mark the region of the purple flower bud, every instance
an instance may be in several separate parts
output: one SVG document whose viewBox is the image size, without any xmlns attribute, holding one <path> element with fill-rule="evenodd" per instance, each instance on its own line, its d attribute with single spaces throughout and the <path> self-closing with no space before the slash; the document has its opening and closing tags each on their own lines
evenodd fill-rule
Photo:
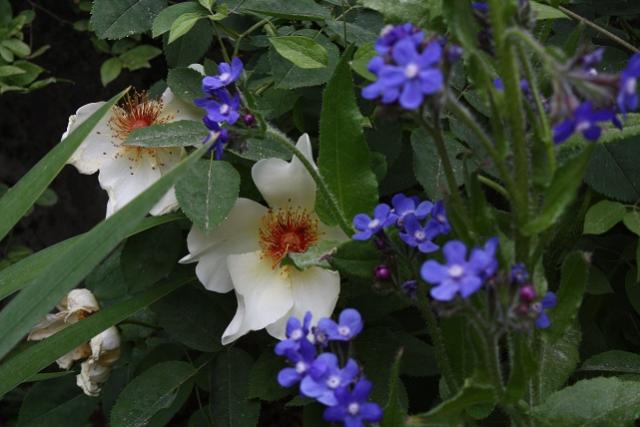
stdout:
<svg viewBox="0 0 640 427">
<path fill-rule="evenodd" d="M 535 300 L 536 296 L 536 293 L 534 288 L 532 285 L 528 284 L 520 288 L 519 293 L 519 298 L 521 302 L 525 303 L 529 303 Z"/>
<path fill-rule="evenodd" d="M 382 281 L 387 281 L 391 276 L 391 269 L 386 265 L 382 264 L 377 266 L 374 270 L 374 274 L 376 279 Z"/>
<path fill-rule="evenodd" d="M 242 115 L 242 119 L 246 126 L 253 126 L 255 123 L 255 116 L 249 113 Z"/>
<path fill-rule="evenodd" d="M 415 299 L 417 295 L 417 281 L 415 280 L 408 280 L 401 285 L 402 291 L 410 298 Z"/>
<path fill-rule="evenodd" d="M 462 47 L 458 45 L 452 44 L 446 50 L 446 58 L 448 63 L 453 64 L 457 62 L 462 56 L 464 52 L 464 51 Z"/>
</svg>

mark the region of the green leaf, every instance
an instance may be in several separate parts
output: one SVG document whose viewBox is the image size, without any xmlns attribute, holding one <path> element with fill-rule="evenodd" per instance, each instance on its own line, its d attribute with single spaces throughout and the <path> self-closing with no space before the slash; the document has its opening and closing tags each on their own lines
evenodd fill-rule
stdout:
<svg viewBox="0 0 640 427">
<path fill-rule="evenodd" d="M 303 36 L 281 36 L 277 37 L 270 37 L 269 40 L 279 54 L 300 68 L 306 69 L 323 68 L 328 65 L 328 54 L 326 48 L 311 38 Z"/>
<path fill-rule="evenodd" d="M 100 72 L 101 81 L 104 87 L 109 83 L 117 78 L 120 74 L 122 70 L 122 62 L 117 58 L 110 58 L 101 65 Z"/>
<path fill-rule="evenodd" d="M 622 220 L 626 212 L 625 206 L 617 202 L 613 202 L 608 200 L 602 200 L 589 208 L 585 217 L 583 234 L 602 234 L 606 232 Z"/>
<path fill-rule="evenodd" d="M 48 187 L 43 193 L 36 201 L 36 205 L 40 206 L 49 207 L 54 206 L 59 200 L 58 196 L 55 191 Z"/>
<path fill-rule="evenodd" d="M 383 408 L 383 418 L 380 424 L 381 427 L 396 427 L 404 424 L 404 420 L 406 416 L 406 408 L 403 404 L 400 398 L 400 391 L 402 387 L 402 383 L 400 377 L 400 364 L 403 354 L 403 349 L 401 348 L 398 352 L 393 363 L 390 374 L 389 385 L 390 393 L 387 401 Z"/>
<path fill-rule="evenodd" d="M 612 350 L 592 356 L 583 363 L 579 369 L 581 371 L 593 371 L 606 373 L 627 374 L 640 374 L 640 354 L 617 350 Z"/>
<path fill-rule="evenodd" d="M 154 125 L 137 129 L 130 133 L 124 145 L 147 147 L 177 147 L 200 146 L 209 133 L 205 126 L 200 122 L 188 120 L 183 120 L 164 124 Z"/>
<path fill-rule="evenodd" d="M 65 138 L 62 142 L 58 144 L 42 159 L 15 185 L 9 189 L 0 200 L 0 213 L 2 213 L 2 221 L 0 221 L 0 241 L 4 238 L 9 231 L 31 207 L 49 186 L 70 157 L 102 118 L 124 94 L 126 90 L 117 95 L 107 102 Z M 0 350 L 0 358 L 2 353 Z"/>
<path fill-rule="evenodd" d="M 479 404 L 493 404 L 497 400 L 491 385 L 480 383 L 471 378 L 467 378 L 462 387 L 455 396 L 440 404 L 425 414 L 410 416 L 404 426 L 413 427 L 431 426 L 435 423 L 451 422 L 460 418 L 463 412 L 467 409 Z"/>
<path fill-rule="evenodd" d="M 155 38 L 169 31 L 173 23 L 180 16 L 189 13 L 197 13 L 204 10 L 199 4 L 193 1 L 188 1 L 186 2 L 178 3 L 170 6 L 162 10 L 156 17 L 153 22 L 152 29 L 152 37 Z"/>
<path fill-rule="evenodd" d="M 536 18 L 538 21 L 542 20 L 565 19 L 571 19 L 561 11 L 551 6 L 535 1 L 530 1 L 530 6 L 534 13 Z"/>
<path fill-rule="evenodd" d="M 225 220 L 236 202 L 240 187 L 240 175 L 231 164 L 223 161 L 215 161 L 211 159 L 197 162 L 176 184 L 176 196 L 184 213 L 188 216 L 197 227 L 206 232 L 210 231 Z"/>
<path fill-rule="evenodd" d="M 178 261 L 183 253 L 182 232 L 179 226 L 173 222 L 152 229 L 144 233 L 137 234 L 128 239 L 124 246 L 122 253 L 121 265 L 122 273 L 128 289 L 132 292 L 137 292 L 150 286 L 169 275 L 177 265 Z"/>
<path fill-rule="evenodd" d="M 362 127 L 362 116 L 357 105 L 351 72 L 348 64 L 352 50 L 348 50 L 344 55 L 334 75 L 324 91 L 320 121 L 320 142 L 318 162 L 320 173 L 335 196 L 340 208 L 347 218 L 352 218 L 359 213 L 372 211 L 378 200 L 377 181 L 370 165 L 370 152 L 365 142 Z M 318 196 L 317 202 L 323 200 Z"/>
<path fill-rule="evenodd" d="M 31 49 L 29 45 L 20 40 L 13 38 L 15 39 L 8 39 L 2 41 L 2 45 L 13 52 L 17 57 L 21 58 L 25 58 L 31 54 Z"/>
<path fill-rule="evenodd" d="M 640 214 L 637 210 L 633 209 L 625 214 L 623 218 L 623 222 L 626 227 L 631 231 L 640 237 Z"/>
<path fill-rule="evenodd" d="M 587 293 L 593 295 L 602 295 L 612 293 L 614 292 L 608 279 L 606 275 L 598 268 L 592 265 L 590 265 L 587 285 L 586 290 Z"/>
<path fill-rule="evenodd" d="M 201 86 L 201 82 L 203 77 L 200 73 L 195 70 L 188 68 L 177 68 L 169 70 L 167 78 L 167 84 L 175 95 L 184 101 L 190 104 L 197 98 L 203 97 Z"/>
<path fill-rule="evenodd" d="M 286 0 L 247 0 L 242 3 L 241 10 L 249 11 L 279 18 L 294 20 L 323 20 L 326 18 L 330 18 L 330 14 L 328 10 L 320 6 L 314 0 L 297 0 L 293 2 Z"/>
<path fill-rule="evenodd" d="M 329 268 L 329 264 L 327 260 L 335 253 L 340 241 L 323 240 L 313 246 L 303 253 L 289 253 L 288 257 L 290 260 L 298 269 L 303 270 L 313 266 L 317 266 L 325 268 Z"/>
<path fill-rule="evenodd" d="M 544 194 L 544 200 L 542 208 L 535 218 L 524 226 L 523 231 L 526 235 L 531 235 L 539 233 L 545 230 L 557 222 L 560 217 L 574 200 L 580 185 L 593 149 L 595 145 L 591 144 L 584 149 L 582 153 L 568 160 L 561 166 L 556 171 L 549 187 Z"/>
<path fill-rule="evenodd" d="M 599 426 L 605 427 L 614 426 L 630 426 L 640 415 L 640 382 L 625 381 L 613 377 L 582 380 L 553 394 L 541 405 L 534 408 L 532 413 L 537 425 L 544 427 L 558 426 L 569 427 L 579 426 L 583 427 L 590 426 L 594 427 Z"/>
<path fill-rule="evenodd" d="M 19 67 L 18 67 L 11 65 L 3 65 L 1 66 L 0 67 L 0 78 L 3 77 L 11 76 L 13 75 L 24 74 L 26 71 Z"/>
<path fill-rule="evenodd" d="M 0 365 L 0 397 L 31 377 L 52 363 L 58 358 L 84 343 L 108 328 L 126 319 L 141 309 L 149 305 L 183 285 L 193 280 L 191 276 L 183 274 L 170 279 L 115 306 L 105 308 L 88 318 L 69 327 L 42 341 L 27 348 Z"/>
<path fill-rule="evenodd" d="M 249 379 L 249 392 L 248 397 L 252 399 L 258 399 L 270 402 L 279 400 L 290 394 L 293 390 L 280 386 L 277 380 L 278 373 L 284 368 L 288 366 L 283 358 L 275 355 L 272 349 L 266 349 L 260 356 L 251 369 Z"/>
<path fill-rule="evenodd" d="M 199 20 L 205 18 L 207 14 L 205 11 L 201 10 L 202 11 L 186 13 L 178 17 L 172 24 L 170 30 L 168 41 L 169 44 L 181 37 L 190 31 L 195 25 Z"/>
<path fill-rule="evenodd" d="M 65 294 L 89 274 L 97 264 L 119 244 L 125 236 L 130 234 L 149 211 L 157 202 L 173 185 L 179 176 L 191 167 L 196 160 L 209 148 L 205 145 L 178 164 L 127 205 L 84 235 L 76 242 L 58 259 L 48 266 L 38 278 L 11 301 L 0 313 L 0 330 L 6 331 L 0 337 L 0 358 L 5 356 L 15 344 L 19 342 L 32 326 L 63 298 Z"/>
<path fill-rule="evenodd" d="M 213 352 L 222 349 L 220 339 L 231 318 L 224 303 L 229 301 L 224 296 L 189 287 L 185 287 L 165 297 L 153 305 L 152 310 L 156 314 L 159 325 L 176 341 L 196 350 L 206 352 Z"/>
<path fill-rule="evenodd" d="M 88 424 L 91 415 L 97 407 L 99 400 L 84 395 L 76 383 L 75 376 L 72 376 L 41 382 L 30 388 L 24 397 L 20 410 L 16 427 L 56 426 L 75 427 L 82 427 Z"/>
<path fill-rule="evenodd" d="M 154 415 L 160 410 L 168 408 L 176 398 L 178 389 L 193 378 L 198 371 L 188 363 L 179 361 L 169 361 L 151 367 L 135 378 L 121 392 L 111 413 L 111 426 L 116 427 L 139 427 L 146 426 Z"/>
<path fill-rule="evenodd" d="M 371 59 L 377 55 L 373 43 L 366 43 L 359 47 L 355 53 L 353 59 L 350 64 L 352 69 L 358 74 L 362 77 L 370 81 L 375 81 L 375 75 L 368 70 L 368 65 Z"/>
<path fill-rule="evenodd" d="M 213 388 L 211 392 L 211 410 L 213 417 L 213 424 L 217 427 L 253 427 L 257 426 L 260 410 L 260 401 L 249 399 L 249 380 L 253 362 L 250 356 L 243 350 L 233 347 L 228 347 L 228 349 L 219 355 L 211 372 L 210 380 Z"/>
<path fill-rule="evenodd" d="M 271 64 L 271 70 L 275 84 L 275 89 L 296 89 L 302 87 L 316 86 L 327 82 L 332 76 L 339 61 L 339 49 L 328 39 L 320 33 L 309 29 L 297 31 L 291 36 L 304 36 L 313 39 L 326 49 L 328 57 L 328 62 L 326 67 L 313 69 L 303 69 L 296 66 L 289 61 L 285 59 L 273 49 L 271 49 L 268 58 Z M 291 97 L 290 92 L 287 96 Z"/>
<path fill-rule="evenodd" d="M 291 152 L 285 148 L 281 144 L 266 136 L 263 138 L 249 138 L 239 147 L 230 147 L 227 149 L 236 155 L 245 159 L 256 161 L 268 158 L 278 158 L 289 161 L 291 158 Z"/>
<path fill-rule="evenodd" d="M 10 295 L 28 285 L 36 279 L 51 264 L 60 257 L 74 244 L 83 236 L 79 235 L 53 245 L 46 248 L 4 269 L 0 270 L 0 300 Z M 179 214 L 170 214 L 157 217 L 149 217 L 144 219 L 128 237 L 165 223 L 173 221 L 184 217 Z"/>
<path fill-rule="evenodd" d="M 127 51 L 119 56 L 122 65 L 130 70 L 134 71 L 141 68 L 149 68 L 150 66 L 149 61 L 155 58 L 161 54 L 162 50 L 150 45 L 139 45 Z"/>
<path fill-rule="evenodd" d="M 635 160 L 640 158 L 640 137 L 630 137 L 614 143 L 597 144 L 585 175 L 585 182 L 593 189 L 609 198 L 625 202 L 634 203 L 640 199 L 640 171 Z"/>
<path fill-rule="evenodd" d="M 433 140 L 423 129 L 418 129 L 411 133 L 411 143 L 414 155 L 414 160 L 413 164 L 414 172 L 418 181 L 422 186 L 429 197 L 434 200 L 442 198 L 448 191 L 444 169 Z M 445 143 L 457 183 L 461 183 L 464 179 L 464 170 L 462 162 L 455 157 L 460 153 L 461 146 L 453 137 L 445 136 Z"/>
<path fill-rule="evenodd" d="M 166 33 L 163 40 L 165 56 L 169 67 L 186 67 L 194 63 L 198 63 L 202 58 L 210 46 L 213 39 L 213 28 L 211 24 L 204 20 L 197 22 L 193 28 L 185 35 L 176 40 L 170 44 L 168 43 L 169 37 Z"/>
<path fill-rule="evenodd" d="M 535 389 L 535 393 L 539 401 L 543 401 L 552 393 L 564 385 L 574 371 L 580 359 L 578 348 L 581 336 L 579 329 L 572 326 L 565 330 L 561 336 L 554 338 L 545 334 L 541 338 L 541 346 L 539 364 L 539 368 L 536 373 Z"/>
<path fill-rule="evenodd" d="M 627 273 L 625 277 L 625 289 L 627 296 L 629 302 L 636 312 L 636 313 L 640 314 L 640 279 L 636 270 L 632 268 Z M 637 252 L 637 258 L 640 258 L 640 240 L 639 242 Z"/>
<path fill-rule="evenodd" d="M 425 24 L 429 17 L 428 2 L 421 0 L 404 0 L 401 2 L 390 2 L 387 0 L 358 0 L 358 3 L 367 8 L 375 10 L 382 14 L 388 20 L 395 22 L 412 22 L 418 25 Z"/>
<path fill-rule="evenodd" d="M 144 32 L 150 29 L 154 19 L 161 10 L 166 7 L 167 0 L 94 0 L 92 11 L 91 23 L 96 32 L 97 36 L 101 39 L 119 39 Z"/>
<path fill-rule="evenodd" d="M 372 241 L 366 241 L 366 242 L 350 240 L 339 246 L 336 253 L 331 259 L 331 264 L 342 273 L 352 276 L 367 280 L 372 279 L 375 267 L 380 263 L 380 253 L 374 245 Z"/>
<path fill-rule="evenodd" d="M 585 258 L 585 254 L 578 252 L 571 252 L 565 259 L 562 265 L 560 286 L 557 293 L 557 306 L 551 310 L 550 316 L 552 322 L 551 331 L 562 333 L 572 324 L 577 315 L 578 310 L 581 304 L 588 278 L 588 270 L 589 266 Z"/>
</svg>

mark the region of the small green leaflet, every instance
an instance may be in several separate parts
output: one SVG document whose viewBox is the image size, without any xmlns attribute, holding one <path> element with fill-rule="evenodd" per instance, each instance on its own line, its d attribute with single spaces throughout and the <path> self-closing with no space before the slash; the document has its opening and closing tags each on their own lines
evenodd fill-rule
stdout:
<svg viewBox="0 0 640 427">
<path fill-rule="evenodd" d="M 622 220 L 626 212 L 625 206 L 617 202 L 613 202 L 608 200 L 602 200 L 589 208 L 585 216 L 584 229 L 584 234 L 603 234 Z"/>
<path fill-rule="evenodd" d="M 151 28 L 154 19 L 161 10 L 166 7 L 167 0 L 95 0 L 93 4 L 91 22 L 95 30 L 98 37 L 102 39 L 119 39 L 144 32 Z"/>
<path fill-rule="evenodd" d="M 179 3 L 170 6 L 161 11 L 156 17 L 153 22 L 152 29 L 152 37 L 155 38 L 169 31 L 177 18 L 185 14 L 192 13 L 197 13 L 204 10 L 202 8 L 198 3 L 191 1 Z"/>
<path fill-rule="evenodd" d="M 328 54 L 326 49 L 320 44 L 311 38 L 304 36 L 281 36 L 277 37 L 270 37 L 269 41 L 280 55 L 293 63 L 300 68 L 306 69 L 325 68 L 328 64 Z"/>
<path fill-rule="evenodd" d="M 152 147 L 156 148 L 171 147 L 200 146 L 209 134 L 209 132 L 201 122 L 183 120 L 180 121 L 146 127 L 134 130 L 128 137 L 124 144 L 129 146 Z"/>
<path fill-rule="evenodd" d="M 535 1 L 530 1 L 530 6 L 534 13 L 537 20 L 567 19 L 569 19 L 569 17 L 561 11 L 551 6 Z"/>
</svg>

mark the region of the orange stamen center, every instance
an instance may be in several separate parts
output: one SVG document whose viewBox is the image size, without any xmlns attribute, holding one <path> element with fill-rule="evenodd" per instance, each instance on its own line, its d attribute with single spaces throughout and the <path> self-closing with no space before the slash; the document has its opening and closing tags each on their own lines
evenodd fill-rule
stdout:
<svg viewBox="0 0 640 427">
<path fill-rule="evenodd" d="M 113 114 L 108 124 L 116 138 L 124 141 L 133 130 L 147 127 L 156 124 L 162 124 L 168 122 L 171 117 L 161 116 L 164 106 L 162 100 L 150 99 L 147 92 L 136 92 L 127 95 L 121 104 L 113 107 Z"/>
<path fill-rule="evenodd" d="M 271 209 L 263 218 L 259 233 L 260 245 L 264 255 L 268 256 L 274 262 L 274 267 L 289 253 L 305 253 L 312 245 L 316 243 L 319 237 L 318 222 L 307 209 L 299 208 L 287 208 L 285 209 Z"/>
</svg>

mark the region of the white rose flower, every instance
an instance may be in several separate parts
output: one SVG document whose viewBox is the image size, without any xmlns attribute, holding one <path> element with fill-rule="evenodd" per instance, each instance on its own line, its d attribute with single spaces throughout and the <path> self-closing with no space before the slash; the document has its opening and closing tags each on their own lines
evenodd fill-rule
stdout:
<svg viewBox="0 0 640 427">
<path fill-rule="evenodd" d="M 160 99 L 150 99 L 146 93 L 135 93 L 126 96 L 123 102 L 116 106 L 104 116 L 68 161 L 84 174 L 92 174 L 99 171 L 98 179 L 101 187 L 107 191 L 109 198 L 107 206 L 106 217 L 110 216 L 144 191 L 181 160 L 185 153 L 182 147 L 151 148 L 122 145 L 129 135 L 135 129 L 182 120 L 201 120 L 202 116 L 198 109 L 180 100 L 167 88 Z M 70 118 L 68 127 L 63 139 L 102 106 L 105 102 L 99 102 L 84 105 Z M 160 215 L 173 211 L 179 206 L 173 188 L 149 211 L 153 215 Z"/>
<path fill-rule="evenodd" d="M 182 263 L 197 262 L 196 275 L 208 290 L 222 293 L 234 290 L 238 304 L 235 316 L 223 334 L 221 343 L 228 344 L 249 332 L 265 328 L 269 334 L 279 339 L 283 339 L 287 319 L 291 316 L 303 317 L 307 311 L 311 311 L 315 319 L 330 316 L 339 297 L 340 279 L 338 272 L 312 266 L 301 272 L 291 265 L 282 265 L 281 261 L 290 253 L 304 253 L 322 240 L 345 240 L 347 236 L 339 229 L 322 224 L 314 211 L 316 184 L 299 159 L 295 158 L 290 162 L 275 158 L 261 160 L 252 167 L 253 181 L 270 208 L 248 199 L 239 198 L 225 221 L 209 234 L 205 234 L 195 227 L 191 229 L 188 238 L 189 255 L 181 259 Z M 297 142 L 297 148 L 313 163 L 311 143 L 306 133 Z"/>
</svg>

